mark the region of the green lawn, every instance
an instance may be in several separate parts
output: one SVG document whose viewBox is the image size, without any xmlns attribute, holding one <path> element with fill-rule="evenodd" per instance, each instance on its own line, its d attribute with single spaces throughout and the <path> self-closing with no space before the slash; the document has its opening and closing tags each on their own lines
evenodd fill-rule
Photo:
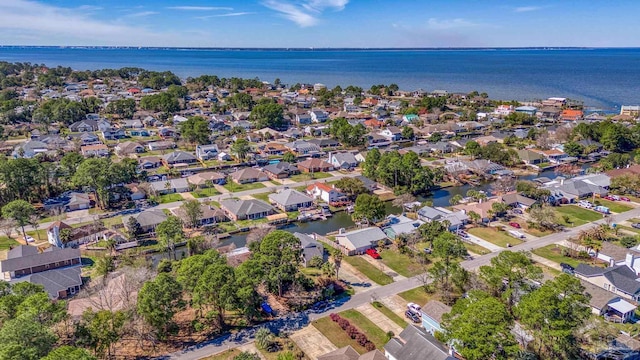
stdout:
<svg viewBox="0 0 640 360">
<path fill-rule="evenodd" d="M 0 239 L 0 250 L 8 250 L 11 246 L 15 246 L 19 244 L 16 240 L 8 238 L 7 236 L 1 236 Z"/>
<path fill-rule="evenodd" d="M 556 244 L 551 244 L 544 247 L 533 250 L 532 253 L 539 256 L 557 263 L 567 263 L 575 268 L 581 263 L 588 263 L 587 261 L 583 261 L 566 256 L 562 255 L 562 251 L 566 248 Z"/>
<path fill-rule="evenodd" d="M 468 233 L 472 234 L 496 245 L 506 248 L 508 243 L 513 246 L 523 243 L 522 241 L 508 234 L 506 230 L 504 231 L 498 231 L 497 229 L 488 227 L 477 227 L 468 229 Z"/>
<path fill-rule="evenodd" d="M 324 317 L 314 321 L 311 324 L 334 344 L 337 348 L 341 348 L 349 345 L 353 347 L 358 353 L 363 354 L 367 352 L 365 348 L 359 345 L 355 340 L 350 338 L 346 333 L 337 323 L 332 321 L 329 317 Z"/>
<path fill-rule="evenodd" d="M 259 182 L 243 184 L 238 184 L 234 182 L 230 182 L 226 184 L 225 183 L 224 188 L 231 192 L 239 192 L 243 191 L 256 189 L 265 188 L 265 187 L 266 186 Z"/>
<path fill-rule="evenodd" d="M 213 187 L 209 187 L 211 188 L 198 189 L 190 193 L 196 198 L 201 198 L 215 196 L 221 194 Z"/>
<path fill-rule="evenodd" d="M 383 263 L 396 272 L 401 275 L 407 277 L 411 277 L 419 274 L 425 271 L 424 270 L 423 267 L 414 259 L 407 255 L 403 254 L 396 250 L 383 250 L 381 253 L 381 259 Z"/>
<path fill-rule="evenodd" d="M 201 359 L 202 360 L 232 360 L 242 352 L 236 348 L 232 349 L 230 349 L 216 355 L 215 355 Z"/>
<path fill-rule="evenodd" d="M 616 225 L 619 229 L 634 233 L 639 234 L 640 234 L 640 230 L 633 228 L 629 226 L 620 225 Z"/>
<path fill-rule="evenodd" d="M 381 285 L 386 285 L 392 283 L 393 279 L 382 271 L 365 260 L 357 256 L 348 256 L 343 259 L 359 271 L 364 275 L 374 282 Z"/>
<path fill-rule="evenodd" d="M 598 203 L 603 206 L 607 207 L 612 212 L 616 213 L 620 213 L 628 211 L 633 209 L 633 207 L 622 202 L 611 201 L 604 199 L 596 199 L 596 203 Z"/>
<path fill-rule="evenodd" d="M 380 302 L 376 301 L 375 300 L 372 304 L 376 309 L 382 313 L 387 317 L 394 322 L 399 326 L 404 329 L 408 324 L 403 318 L 399 316 L 390 309 Z"/>
<path fill-rule="evenodd" d="M 500 222 L 507 228 L 514 229 L 508 224 L 512 222 L 517 223 L 521 225 L 521 231 L 537 237 L 541 237 L 549 235 L 554 232 L 550 230 L 545 230 L 543 231 L 539 229 L 528 226 L 527 222 L 520 218 L 514 218 Z"/>
<path fill-rule="evenodd" d="M 412 302 L 422 306 L 429 301 L 433 299 L 433 295 L 426 292 L 423 287 L 418 287 L 398 294 L 399 296 L 408 302 Z"/>
<path fill-rule="evenodd" d="M 564 224 L 572 227 L 582 225 L 600 219 L 602 219 L 603 215 L 594 211 L 582 208 L 573 204 L 554 208 L 554 209 L 558 216 L 558 221 L 562 224 Z M 562 219 L 563 215 L 569 216 L 569 223 L 567 223 Z"/>
<path fill-rule="evenodd" d="M 317 179 L 322 179 L 332 177 L 332 175 L 328 173 L 322 172 L 317 172 L 312 174 L 310 173 L 303 173 L 295 175 L 290 176 L 289 179 L 296 182 L 300 182 Z"/>
<path fill-rule="evenodd" d="M 266 193 L 252 194 L 251 196 L 259 200 L 261 200 L 265 202 L 269 203 L 269 198 L 268 196 L 272 193 L 270 192 L 264 192 Z"/>
<path fill-rule="evenodd" d="M 384 331 L 361 313 L 357 311 L 352 309 L 353 310 L 347 310 L 338 314 L 350 321 L 352 325 L 356 326 L 361 332 L 365 334 L 370 341 L 375 344 L 377 349 L 382 349 L 383 347 L 389 339 L 385 331 Z"/>
<path fill-rule="evenodd" d="M 165 203 L 169 203 L 173 202 L 182 201 L 183 199 L 181 195 L 177 193 L 173 193 L 169 194 L 159 195 L 159 203 L 163 204 Z"/>
<path fill-rule="evenodd" d="M 122 215 L 114 217 L 106 218 L 102 220 L 104 225 L 107 227 L 113 226 L 116 225 L 123 224 L 122 220 L 123 216 Z"/>
<path fill-rule="evenodd" d="M 479 245 L 471 243 L 464 242 L 464 245 L 468 252 L 472 252 L 478 255 L 484 255 L 489 253 L 491 252 L 487 249 Z"/>
</svg>

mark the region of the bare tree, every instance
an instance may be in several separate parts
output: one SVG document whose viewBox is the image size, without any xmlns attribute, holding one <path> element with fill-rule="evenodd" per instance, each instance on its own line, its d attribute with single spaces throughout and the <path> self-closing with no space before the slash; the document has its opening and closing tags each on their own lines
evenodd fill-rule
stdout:
<svg viewBox="0 0 640 360">
<path fill-rule="evenodd" d="M 39 221 L 39 216 L 34 214 L 29 217 L 29 224 L 32 226 L 36 233 L 39 242 L 41 239 L 40 233 L 38 230 L 40 226 Z"/>
<path fill-rule="evenodd" d="M 251 243 L 259 241 L 272 231 L 276 228 L 275 227 L 268 225 L 258 225 L 257 227 L 251 230 L 246 239 L 247 245 L 251 244 Z"/>
<path fill-rule="evenodd" d="M 0 219 L 0 231 L 4 234 L 9 238 L 11 239 L 14 231 L 17 226 L 16 222 L 14 220 L 10 219 Z"/>
</svg>

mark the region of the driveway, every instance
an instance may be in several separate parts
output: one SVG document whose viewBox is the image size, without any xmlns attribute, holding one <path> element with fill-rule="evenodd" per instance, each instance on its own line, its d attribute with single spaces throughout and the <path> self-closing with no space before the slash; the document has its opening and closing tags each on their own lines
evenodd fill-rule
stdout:
<svg viewBox="0 0 640 360">
<path fill-rule="evenodd" d="M 290 339 L 294 341 L 297 345 L 311 360 L 315 360 L 320 356 L 337 349 L 335 345 L 318 330 L 314 326 L 310 325 L 290 335 Z"/>
<path fill-rule="evenodd" d="M 339 278 L 348 284 L 351 285 L 355 293 L 359 293 L 367 291 L 376 288 L 380 286 L 372 281 L 352 266 L 345 261 L 342 261 L 339 273 Z"/>
<path fill-rule="evenodd" d="M 370 303 L 366 303 L 354 308 L 358 311 L 383 330 L 383 331 L 388 332 L 390 331 L 397 335 L 403 330 L 401 327 L 386 316 L 381 312 L 375 308 Z"/>
<path fill-rule="evenodd" d="M 392 277 L 394 281 L 397 281 L 402 280 L 407 278 L 403 276 L 402 276 L 386 265 L 380 260 L 373 259 L 373 258 L 367 255 L 357 255 L 374 266 L 379 269 L 386 274 Z"/>
<path fill-rule="evenodd" d="M 390 295 L 392 296 L 387 296 L 379 299 L 378 301 L 382 303 L 399 316 L 403 318 L 405 317 L 405 312 L 407 308 L 407 301 L 397 295 Z M 425 304 L 417 304 L 422 306 Z"/>
<path fill-rule="evenodd" d="M 471 243 L 474 243 L 483 247 L 492 252 L 494 252 L 503 250 L 505 249 L 501 247 L 494 244 L 474 235 L 468 233 L 468 238 L 464 240 L 467 241 Z"/>
</svg>

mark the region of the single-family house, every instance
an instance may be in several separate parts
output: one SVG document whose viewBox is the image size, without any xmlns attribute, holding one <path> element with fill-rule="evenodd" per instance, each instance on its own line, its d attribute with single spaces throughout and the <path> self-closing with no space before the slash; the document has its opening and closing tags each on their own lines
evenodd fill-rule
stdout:
<svg viewBox="0 0 640 360">
<path fill-rule="evenodd" d="M 89 145 L 81 146 L 81 154 L 85 157 L 104 157 L 109 156 L 109 150 L 107 146 L 103 144 L 97 144 L 93 145 Z"/>
<path fill-rule="evenodd" d="M 116 154 L 120 156 L 125 156 L 131 154 L 136 154 L 143 153 L 146 149 L 139 143 L 131 141 L 124 141 L 116 145 L 114 149 Z"/>
<path fill-rule="evenodd" d="M 171 138 L 175 137 L 177 133 L 176 129 L 175 129 L 171 127 L 162 127 L 158 129 L 158 135 L 164 139 Z"/>
<path fill-rule="evenodd" d="M 221 185 L 226 184 L 226 176 L 220 173 L 211 171 L 206 171 L 208 172 L 203 172 L 197 173 L 188 177 L 187 176 L 187 181 L 198 188 L 205 188 L 213 186 L 214 184 Z"/>
<path fill-rule="evenodd" d="M 539 118 L 543 120 L 555 121 L 556 120 L 560 117 L 561 109 L 557 107 L 553 106 L 544 106 L 536 111 L 536 116 Z"/>
<path fill-rule="evenodd" d="M 574 122 L 582 119 L 584 114 L 582 110 L 570 109 L 565 109 L 561 111 L 560 120 L 565 121 L 574 121 Z"/>
<path fill-rule="evenodd" d="M 104 140 L 116 140 L 126 138 L 127 135 L 123 129 L 115 128 L 109 128 L 111 129 L 106 129 L 101 131 L 101 134 Z"/>
<path fill-rule="evenodd" d="M 481 202 L 473 202 L 455 205 L 452 208 L 458 211 L 463 211 L 466 215 L 473 211 L 479 215 L 482 222 L 487 222 L 493 219 L 493 215 L 492 210 L 493 204 L 497 202 L 501 202 L 501 198 L 493 197 Z"/>
<path fill-rule="evenodd" d="M 607 241 L 604 241 L 600 250 L 597 254 L 591 254 L 594 255 L 600 260 L 608 264 L 608 266 L 613 267 L 617 265 L 625 265 L 632 269 L 636 274 L 640 274 L 640 251 L 636 248 L 627 248 L 613 244 Z"/>
<path fill-rule="evenodd" d="M 148 157 L 143 157 L 139 159 L 138 160 L 138 167 L 141 169 L 153 169 L 162 166 L 162 158 L 155 156 L 146 156 Z"/>
<path fill-rule="evenodd" d="M 590 295 L 589 304 L 593 314 L 604 317 L 607 321 L 622 322 L 627 322 L 633 319 L 637 306 L 624 300 L 619 296 L 612 293 L 600 287 L 583 280 L 580 280 L 581 284 L 584 288 L 584 292 Z"/>
<path fill-rule="evenodd" d="M 170 153 L 163 156 L 163 163 L 167 166 L 171 166 L 181 164 L 190 164 L 198 162 L 198 160 L 193 154 L 183 151 L 175 151 Z"/>
<path fill-rule="evenodd" d="M 558 163 L 562 162 L 562 160 L 568 156 L 568 155 L 561 150 L 556 148 L 547 150 L 535 149 L 529 150 L 537 153 L 541 155 L 549 162 L 554 163 Z"/>
<path fill-rule="evenodd" d="M 215 144 L 211 144 L 209 145 L 197 145 L 196 148 L 196 156 L 198 160 L 204 161 L 212 159 L 216 159 L 219 152 L 218 146 Z"/>
<path fill-rule="evenodd" d="M 324 261 L 326 261 L 326 255 L 323 246 L 316 240 L 315 235 L 310 235 L 297 232 L 293 233 L 293 235 L 300 240 L 302 251 L 302 262 L 305 267 L 308 267 L 310 262 L 314 257 L 318 257 Z"/>
<path fill-rule="evenodd" d="M 386 235 L 379 227 L 369 227 L 366 228 L 355 230 L 348 232 L 341 232 L 335 236 L 336 242 L 345 249 L 347 250 L 349 256 L 357 254 L 363 254 L 368 249 L 378 246 L 378 241 L 382 240 L 386 242 L 388 240 Z"/>
<path fill-rule="evenodd" d="M 544 188 L 548 189 L 551 193 L 551 195 L 556 201 L 564 199 L 569 202 L 574 202 L 580 199 L 591 197 L 594 195 L 605 196 L 608 194 L 608 190 L 601 186 L 596 185 L 593 183 L 582 180 L 577 177 L 570 179 L 559 178 L 549 183 L 545 184 Z"/>
<path fill-rule="evenodd" d="M 423 328 L 432 335 L 435 335 L 436 332 L 442 332 L 441 324 L 443 315 L 448 313 L 451 311 L 451 307 L 439 301 L 435 300 L 429 300 L 421 309 L 422 317 L 421 315 Z"/>
<path fill-rule="evenodd" d="M 25 281 L 35 284 L 43 285 L 46 291 L 51 299 L 64 299 L 77 293 L 82 285 L 80 261 L 80 249 L 51 247 L 41 251 L 35 246 L 20 245 L 8 251 L 6 259 L 0 262 L 0 270 L 4 280 L 13 283 Z"/>
<path fill-rule="evenodd" d="M 298 155 L 309 155 L 319 153 L 322 151 L 318 146 L 312 143 L 302 140 L 296 140 L 296 141 L 285 143 L 284 146 L 292 152 Z"/>
<path fill-rule="evenodd" d="M 263 168 L 263 172 L 267 174 L 271 179 L 282 179 L 290 177 L 291 175 L 295 175 L 301 173 L 297 166 L 284 161 L 280 161 L 280 162 L 273 164 L 268 165 Z"/>
<path fill-rule="evenodd" d="M 403 215 L 389 215 L 386 220 L 383 230 L 387 236 L 391 239 L 395 239 L 401 235 L 408 235 L 415 232 L 424 222 L 421 220 L 416 220 L 408 218 Z"/>
<path fill-rule="evenodd" d="M 218 160 L 221 161 L 230 161 L 232 160 L 232 156 L 229 154 L 225 152 L 220 152 L 217 157 Z"/>
<path fill-rule="evenodd" d="M 139 129 L 144 127 L 143 121 L 140 119 L 128 119 L 126 120 L 122 120 L 121 123 L 122 128 L 129 129 Z"/>
<path fill-rule="evenodd" d="M 383 353 L 376 349 L 363 354 L 359 354 L 354 348 L 349 345 L 340 348 L 325 354 L 317 357 L 317 360 L 388 360 Z"/>
<path fill-rule="evenodd" d="M 317 182 L 308 186 L 306 189 L 307 194 L 308 194 L 315 199 L 319 198 L 330 205 L 348 201 L 347 196 L 338 189 L 331 185 L 324 183 Z"/>
<path fill-rule="evenodd" d="M 111 124 L 107 121 L 103 119 L 84 119 L 86 120 L 81 120 L 69 125 L 69 130 L 72 132 L 90 132 L 103 131 L 111 129 Z"/>
<path fill-rule="evenodd" d="M 337 140 L 330 138 L 317 138 L 315 139 L 310 139 L 309 142 L 314 144 L 318 146 L 322 149 L 332 149 L 340 147 L 341 145 Z"/>
<path fill-rule="evenodd" d="M 56 221 L 47 228 L 47 239 L 50 244 L 59 248 L 72 247 L 76 247 L 79 245 L 104 239 L 107 232 L 107 229 L 101 224 L 89 224 L 77 227 L 72 227 L 61 221 Z M 62 230 L 67 229 L 69 235 L 61 235 Z"/>
<path fill-rule="evenodd" d="M 200 213 L 197 220 L 197 226 L 202 226 L 224 222 L 228 221 L 225 212 L 218 208 L 214 206 L 201 203 L 200 206 Z M 185 210 L 181 207 L 177 207 L 170 210 L 173 215 L 183 219 L 183 221 L 190 221 L 187 215 Z"/>
<path fill-rule="evenodd" d="M 419 210 L 417 214 L 419 219 L 425 222 L 438 221 L 442 222 L 446 220 L 450 222 L 449 230 L 453 231 L 465 226 L 464 225 L 470 220 L 464 211 L 451 212 L 443 208 L 436 208 L 428 206 L 425 206 Z"/>
<path fill-rule="evenodd" d="M 330 153 L 328 161 L 334 168 L 339 169 L 353 169 L 357 167 L 359 163 L 355 157 L 353 153 L 347 152 L 340 152 L 338 153 Z"/>
<path fill-rule="evenodd" d="M 189 191 L 189 185 L 186 178 L 177 178 L 175 179 L 171 179 L 164 181 L 158 181 L 150 182 L 149 185 L 151 189 L 155 194 L 159 195 L 173 193 L 181 193 Z"/>
<path fill-rule="evenodd" d="M 295 121 L 297 124 L 304 125 L 310 124 L 312 123 L 312 119 L 311 115 L 305 112 L 306 113 L 300 113 L 295 115 Z"/>
<path fill-rule="evenodd" d="M 279 143 L 275 142 L 271 142 L 264 145 L 261 150 L 262 154 L 267 156 L 274 155 L 282 155 L 289 151 L 288 150 L 285 146 Z"/>
<path fill-rule="evenodd" d="M 575 270 L 575 275 L 579 278 L 622 297 L 637 302 L 640 298 L 640 281 L 637 281 L 637 275 L 632 269 L 625 265 L 618 265 L 606 268 L 596 267 L 581 263 Z"/>
<path fill-rule="evenodd" d="M 148 147 L 150 151 L 159 151 L 163 150 L 172 149 L 176 147 L 176 146 L 175 142 L 171 141 L 154 141 L 156 142 L 151 142 L 147 144 L 147 148 Z"/>
<path fill-rule="evenodd" d="M 428 360 L 457 360 L 453 355 L 453 351 L 449 349 L 441 343 L 431 334 L 425 330 L 410 323 L 397 337 L 392 338 L 384 346 L 385 355 L 388 360 L 412 360 L 423 359 Z"/>
<path fill-rule="evenodd" d="M 269 201 L 273 204 L 279 209 L 284 212 L 297 211 L 303 208 L 308 208 L 312 206 L 314 199 L 294 189 L 286 189 L 277 193 L 273 193 L 268 195 Z"/>
<path fill-rule="evenodd" d="M 329 113 L 325 111 L 321 110 L 313 110 L 309 112 L 312 121 L 316 123 L 322 123 L 326 122 L 329 118 Z"/>
<path fill-rule="evenodd" d="M 127 216 L 123 216 L 122 221 L 125 227 L 129 231 L 129 218 L 133 218 L 137 221 L 140 226 L 142 232 L 145 233 L 154 232 L 156 227 L 161 223 L 167 220 L 168 216 L 160 209 L 148 209 L 138 213 Z"/>
<path fill-rule="evenodd" d="M 529 198 L 525 196 L 515 192 L 504 194 L 501 198 L 502 202 L 511 207 L 515 208 L 528 209 L 539 201 Z"/>
<path fill-rule="evenodd" d="M 528 149 L 523 149 L 521 150 L 516 150 L 517 154 L 521 161 L 528 165 L 535 165 L 543 163 L 545 161 L 545 157 L 541 154 L 537 152 L 532 151 Z"/>
<path fill-rule="evenodd" d="M 326 172 L 334 170 L 334 166 L 331 164 L 321 159 L 315 158 L 311 158 L 298 163 L 297 166 L 301 172 L 305 173 Z"/>
<path fill-rule="evenodd" d="M 28 158 L 26 159 L 32 158 L 38 154 L 42 153 L 46 153 L 49 149 L 46 143 L 38 140 L 29 140 L 15 147 L 14 151 L 12 153 L 13 158 Z"/>
<path fill-rule="evenodd" d="M 74 140 L 79 140 L 80 144 L 83 145 L 88 145 L 100 143 L 98 136 L 93 133 L 89 133 L 85 132 L 83 133 L 70 135 L 70 137 Z"/>
<path fill-rule="evenodd" d="M 271 205 L 259 200 L 226 199 L 220 201 L 220 206 L 227 216 L 234 221 L 249 219 L 254 220 L 264 218 L 275 213 L 275 209 Z"/>
<path fill-rule="evenodd" d="M 402 139 L 402 130 L 399 128 L 395 126 L 390 126 L 380 131 L 378 134 L 384 137 L 390 141 L 397 141 L 401 139 Z"/>
<path fill-rule="evenodd" d="M 133 201 L 140 200 L 146 198 L 146 192 L 140 188 L 138 184 L 134 183 L 129 183 L 131 184 L 125 184 L 124 187 L 129 190 L 128 191 L 128 195 L 129 199 Z"/>
<path fill-rule="evenodd" d="M 70 199 L 66 203 L 64 207 L 65 211 L 70 211 L 83 210 L 91 208 L 92 204 L 89 194 L 76 192 L 72 192 L 67 199 Z"/>
<path fill-rule="evenodd" d="M 254 168 L 245 168 L 238 170 L 234 172 L 229 175 L 233 182 L 240 184 L 252 183 L 257 182 L 268 181 L 269 179 L 268 175 L 262 171 Z"/>
</svg>

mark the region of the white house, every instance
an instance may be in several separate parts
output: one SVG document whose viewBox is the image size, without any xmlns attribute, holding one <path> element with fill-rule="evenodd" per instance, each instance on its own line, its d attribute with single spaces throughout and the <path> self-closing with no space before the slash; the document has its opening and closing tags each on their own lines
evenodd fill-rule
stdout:
<svg viewBox="0 0 640 360">
<path fill-rule="evenodd" d="M 331 204 L 347 200 L 345 195 L 337 189 L 324 183 L 318 182 L 308 186 L 306 189 L 307 194 L 308 194 L 315 199 L 319 198 L 325 202 Z"/>
</svg>

